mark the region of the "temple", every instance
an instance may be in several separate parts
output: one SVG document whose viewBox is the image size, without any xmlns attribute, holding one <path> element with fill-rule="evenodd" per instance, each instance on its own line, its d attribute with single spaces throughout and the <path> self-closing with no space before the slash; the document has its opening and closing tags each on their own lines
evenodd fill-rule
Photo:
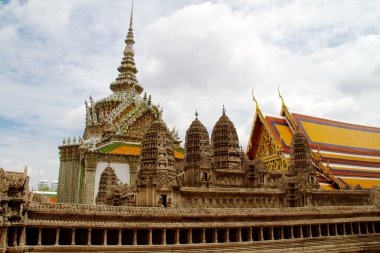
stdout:
<svg viewBox="0 0 380 253">
<path fill-rule="evenodd" d="M 262 112 L 257 102 L 256 105 L 256 112 L 254 119 L 250 137 L 247 148 L 247 154 L 250 159 L 261 158 L 271 171 L 282 171 L 286 170 L 289 164 L 290 146 L 293 135 L 298 131 L 305 135 L 311 148 L 311 157 L 313 162 L 317 168 L 317 178 L 322 188 L 333 190 L 354 187 L 371 188 L 380 184 L 380 128 L 356 125 L 332 120 L 313 117 L 290 112 L 287 107 L 282 96 L 279 92 L 282 103 L 281 112 L 279 116 L 265 116 Z"/>
<path fill-rule="evenodd" d="M 113 166 L 115 173 L 123 183 L 130 185 L 134 182 L 136 172 L 139 166 L 139 158 L 141 151 L 141 141 L 149 125 L 160 117 L 163 109 L 153 104 L 151 95 L 143 94 L 143 87 L 138 81 L 136 75 L 138 71 L 135 63 L 134 56 L 133 11 L 132 7 L 129 30 L 125 41 L 126 45 L 121 63 L 118 68 L 119 74 L 114 82 L 110 83 L 112 94 L 96 102 L 90 95 L 89 102 L 85 101 L 86 113 L 86 122 L 83 137 L 64 138 L 63 143 L 59 146 L 60 156 L 60 162 L 58 192 L 58 203 L 94 203 L 97 197 L 102 172 L 109 166 Z M 179 145 L 178 133 L 173 129 L 170 134 L 175 147 L 174 148 L 175 162 L 180 164 L 184 156 L 184 150 Z"/>
<path fill-rule="evenodd" d="M 159 107 L 152 104 L 150 96 L 140 96 L 143 90 L 136 77 L 137 70 L 134 63 L 132 14 L 123 58 L 116 81 L 111 84 L 112 95 L 97 102 L 90 99 L 90 106 L 86 105 L 86 127 L 82 138 L 66 139 L 60 147 L 59 203 L 50 203 L 46 197 L 29 191 L 29 178 L 26 170 L 22 173 L 8 172 L 0 168 L 0 252 L 255 252 L 320 252 L 380 252 L 380 189 L 369 176 L 364 179 L 362 174 L 348 176 L 334 171 L 341 164 L 351 162 L 349 169 L 362 173 L 377 158 L 369 154 L 376 151 L 376 129 L 345 124 L 290 113 L 284 103 L 280 117 L 264 117 L 256 100 L 256 112 L 247 151 L 242 150 L 235 126 L 224 106 L 210 133 L 201 121 L 202 117 L 197 111 L 187 130 L 183 148 L 175 131 L 169 131 Z"/>
</svg>

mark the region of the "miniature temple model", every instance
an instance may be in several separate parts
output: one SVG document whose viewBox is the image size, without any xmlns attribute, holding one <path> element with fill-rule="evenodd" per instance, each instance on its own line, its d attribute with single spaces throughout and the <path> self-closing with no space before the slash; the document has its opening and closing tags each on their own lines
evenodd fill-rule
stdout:
<svg viewBox="0 0 380 253">
<path fill-rule="evenodd" d="M 143 88 L 136 78 L 137 70 L 134 59 L 133 17 L 131 13 L 126 45 L 118 76 L 110 86 L 112 94 L 96 102 L 90 97 L 90 104 L 86 103 L 86 125 L 83 137 L 66 138 L 60 147 L 59 196 L 58 203 L 50 203 L 46 197 L 29 191 L 29 178 L 26 173 L 8 172 L 0 167 L 0 252 L 187 252 L 221 251 L 232 252 L 277 252 L 287 250 L 293 252 L 314 252 L 318 251 L 339 252 L 380 252 L 380 188 L 377 184 L 380 159 L 380 143 L 369 142 L 368 138 L 379 138 L 380 129 L 359 126 L 290 113 L 283 100 L 281 116 L 277 117 L 263 116 L 256 99 L 256 112 L 246 153 L 242 150 L 235 126 L 224 107 L 210 134 L 197 111 L 187 130 L 183 148 L 175 130 L 170 131 L 162 116 L 162 109 L 152 103 L 151 96 L 142 95 Z M 348 141 L 342 138 L 356 135 Z"/>
</svg>

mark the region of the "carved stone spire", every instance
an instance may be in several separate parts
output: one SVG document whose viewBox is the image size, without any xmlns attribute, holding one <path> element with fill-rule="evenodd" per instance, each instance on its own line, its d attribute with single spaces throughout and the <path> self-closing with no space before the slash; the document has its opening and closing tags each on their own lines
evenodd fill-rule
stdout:
<svg viewBox="0 0 380 253">
<path fill-rule="evenodd" d="M 131 92 L 132 87 L 138 95 L 142 93 L 143 87 L 139 84 L 137 80 L 136 75 L 138 71 L 135 65 L 134 55 L 134 51 L 133 46 L 135 42 L 134 40 L 133 27 L 133 1 L 132 3 L 131 13 L 130 20 L 130 24 L 128 34 L 125 40 L 126 45 L 123 58 L 121 64 L 118 68 L 119 74 L 115 82 L 111 83 L 110 88 L 113 92 L 122 91 Z"/>
<path fill-rule="evenodd" d="M 173 147 L 173 143 L 169 132 L 164 124 L 161 120 L 155 120 L 151 125 L 145 134 L 141 146 L 142 147 L 141 154 L 141 165 L 140 176 L 143 181 L 141 182 L 145 183 L 150 180 L 154 181 L 159 173 L 163 172 L 167 173 L 173 177 L 175 173 L 174 165 L 175 163 Z"/>
<path fill-rule="evenodd" d="M 210 181 L 211 163 L 211 152 L 209 136 L 208 132 L 206 128 L 198 119 L 198 112 L 195 112 L 196 118 L 191 124 L 189 128 L 186 133 L 186 137 L 185 148 L 186 151 L 184 171 L 185 171 L 185 179 L 184 183 L 188 186 L 200 186 L 203 182 L 207 185 Z"/>
<path fill-rule="evenodd" d="M 237 134 L 236 129 L 226 114 L 225 108 L 223 106 L 223 113 L 215 125 L 212 132 L 212 142 L 213 158 L 215 169 L 231 169 L 236 170 L 240 169 L 240 165 L 241 161 L 240 155 L 238 135 Z"/>
<path fill-rule="evenodd" d="M 308 171 L 312 163 L 310 155 L 310 150 L 307 139 L 306 138 L 303 134 L 298 131 L 296 132 L 295 132 L 291 141 L 291 145 L 290 162 L 289 174 L 293 175 L 297 175 L 300 172 Z"/>
</svg>

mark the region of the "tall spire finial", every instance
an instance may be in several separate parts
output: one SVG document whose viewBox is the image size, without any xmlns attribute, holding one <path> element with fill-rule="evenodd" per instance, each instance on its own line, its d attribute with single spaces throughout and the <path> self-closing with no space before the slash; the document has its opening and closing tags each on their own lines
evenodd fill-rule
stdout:
<svg viewBox="0 0 380 253">
<path fill-rule="evenodd" d="M 195 115 L 197 120 L 199 114 L 197 110 L 196 110 Z"/>
<path fill-rule="evenodd" d="M 134 1 L 132 0 L 131 12 L 130 17 L 130 23 L 127 36 L 125 40 L 126 46 L 124 51 L 123 58 L 121 64 L 118 68 L 119 74 L 115 82 L 111 83 L 110 87 L 112 91 L 116 92 L 117 91 L 129 91 L 129 93 L 134 86 L 136 91 L 139 96 L 142 92 L 143 88 L 139 83 L 136 77 L 138 71 L 136 67 L 134 57 L 135 53 L 133 47 L 134 43 L 135 43 L 134 39 L 133 28 L 133 19 Z"/>
<path fill-rule="evenodd" d="M 252 98 L 255 103 L 256 107 L 256 110 L 259 110 L 259 106 L 257 101 L 254 95 L 254 87 L 252 90 Z"/>
<path fill-rule="evenodd" d="M 282 100 L 282 104 L 284 107 L 285 103 L 283 97 L 280 91 L 280 85 L 278 85 L 278 94 L 280 98 Z"/>
<path fill-rule="evenodd" d="M 129 28 L 132 29 L 133 29 L 133 14 L 134 0 L 132 0 L 132 4 L 130 18 L 130 24 Z"/>
<path fill-rule="evenodd" d="M 224 104 L 223 105 L 223 111 L 222 109 L 223 115 L 225 115 L 226 111 Z"/>
</svg>

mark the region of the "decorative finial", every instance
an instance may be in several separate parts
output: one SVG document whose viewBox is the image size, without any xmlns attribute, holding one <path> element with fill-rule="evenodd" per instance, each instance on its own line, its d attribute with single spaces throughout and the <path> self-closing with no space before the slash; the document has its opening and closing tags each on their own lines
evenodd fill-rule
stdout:
<svg viewBox="0 0 380 253">
<path fill-rule="evenodd" d="M 259 106 L 257 101 L 254 95 L 254 87 L 252 90 L 252 98 L 256 106 L 256 110 L 259 110 Z"/>
<path fill-rule="evenodd" d="M 223 105 L 223 110 L 222 108 L 223 115 L 225 115 L 226 111 L 224 104 Z"/>
<path fill-rule="evenodd" d="M 199 112 L 198 114 L 198 112 L 197 109 L 195 113 L 196 119 L 198 119 Z"/>
<path fill-rule="evenodd" d="M 278 85 L 278 94 L 280 98 L 282 101 L 282 105 L 285 105 L 283 97 L 281 94 L 280 89 L 280 85 Z"/>
<path fill-rule="evenodd" d="M 132 29 L 133 29 L 133 14 L 134 0 L 132 0 L 131 14 L 130 17 L 130 24 L 129 28 Z"/>
</svg>

